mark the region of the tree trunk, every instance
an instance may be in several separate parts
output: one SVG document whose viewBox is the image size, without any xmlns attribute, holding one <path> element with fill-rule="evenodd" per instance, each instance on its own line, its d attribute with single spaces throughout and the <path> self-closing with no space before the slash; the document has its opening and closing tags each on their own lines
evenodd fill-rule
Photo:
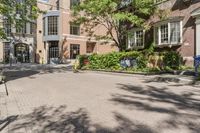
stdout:
<svg viewBox="0 0 200 133">
<path fill-rule="evenodd" d="M 126 50 L 126 40 L 121 34 L 118 39 L 119 44 L 118 45 L 119 50 L 120 52 Z"/>
</svg>

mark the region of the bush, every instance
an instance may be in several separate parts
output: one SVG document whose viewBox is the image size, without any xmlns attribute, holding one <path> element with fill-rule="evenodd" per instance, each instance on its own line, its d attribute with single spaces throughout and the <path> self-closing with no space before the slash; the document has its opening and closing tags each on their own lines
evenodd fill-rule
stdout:
<svg viewBox="0 0 200 133">
<path fill-rule="evenodd" d="M 170 69 L 177 69 L 178 70 L 181 66 L 183 63 L 182 64 L 183 61 L 181 56 L 178 52 L 172 51 L 168 52 L 165 52 L 164 55 L 163 60 L 165 68 Z"/>
<path fill-rule="evenodd" d="M 78 65 L 77 68 L 80 69 L 84 66 L 85 66 L 85 60 L 88 60 L 88 55 L 81 55 L 77 56 L 77 59 L 76 60 L 78 61 Z"/>
<path fill-rule="evenodd" d="M 89 58 L 89 68 L 94 69 L 108 69 L 106 68 L 114 69 L 118 69 L 120 67 L 119 63 L 120 59 L 120 55 L 121 53 L 114 52 L 112 53 L 101 55 L 94 54 L 90 56 L 89 56 L 88 60 Z"/>
<path fill-rule="evenodd" d="M 88 60 L 89 58 L 89 68 L 92 69 L 106 69 L 117 70 L 122 69 L 120 63 L 121 60 L 124 59 L 136 59 L 138 64 L 138 67 L 141 68 L 146 67 L 147 61 L 146 61 L 144 56 L 140 53 L 136 51 L 131 51 L 133 52 L 114 52 L 107 54 L 100 55 L 94 54 L 90 56 L 89 56 Z"/>
<path fill-rule="evenodd" d="M 176 52 L 173 51 L 169 52 L 163 52 L 157 53 L 153 52 L 146 53 L 143 51 L 132 51 L 130 52 L 114 52 L 106 54 L 100 54 L 84 55 L 78 56 L 79 65 L 78 69 L 84 69 L 82 68 L 97 70 L 115 70 L 120 71 L 118 70 L 133 71 L 155 71 L 168 70 L 177 69 L 175 70 L 181 69 L 182 63 L 182 58 L 180 54 Z M 130 62 L 131 65 L 126 66 L 126 59 L 130 60 L 135 59 L 137 63 L 136 67 L 133 62 Z M 125 61 L 125 64 L 122 68 L 121 63 L 122 59 L 123 60 Z"/>
</svg>

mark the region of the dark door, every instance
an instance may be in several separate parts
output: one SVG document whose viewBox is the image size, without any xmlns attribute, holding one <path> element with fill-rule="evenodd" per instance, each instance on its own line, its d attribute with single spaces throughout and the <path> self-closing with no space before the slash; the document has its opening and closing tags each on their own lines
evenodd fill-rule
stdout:
<svg viewBox="0 0 200 133">
<path fill-rule="evenodd" d="M 15 47 L 15 55 L 17 62 L 25 63 L 29 63 L 30 62 L 29 57 L 29 46 L 26 44 L 18 43 L 20 44 L 16 44 Z"/>
<path fill-rule="evenodd" d="M 49 42 L 49 55 L 48 53 L 49 57 L 49 63 L 52 64 L 58 64 L 59 62 L 59 48 L 58 41 L 51 41 L 53 42 Z"/>
<path fill-rule="evenodd" d="M 78 44 L 71 44 L 70 47 L 70 59 L 76 59 L 77 55 L 81 54 L 80 53 L 80 45 Z"/>
</svg>

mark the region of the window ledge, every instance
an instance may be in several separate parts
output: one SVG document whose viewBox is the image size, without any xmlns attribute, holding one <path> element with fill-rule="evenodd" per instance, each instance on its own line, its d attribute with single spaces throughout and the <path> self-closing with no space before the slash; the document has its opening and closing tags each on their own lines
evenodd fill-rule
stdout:
<svg viewBox="0 0 200 133">
<path fill-rule="evenodd" d="M 134 49 L 139 50 L 140 49 L 144 49 L 144 46 L 131 46 L 133 47 L 128 47 L 127 50 L 131 50 Z"/>
<path fill-rule="evenodd" d="M 183 44 L 179 43 L 173 43 L 171 44 L 158 44 L 155 46 L 161 48 L 166 47 L 170 47 L 170 48 L 175 46 L 179 46 Z"/>
</svg>

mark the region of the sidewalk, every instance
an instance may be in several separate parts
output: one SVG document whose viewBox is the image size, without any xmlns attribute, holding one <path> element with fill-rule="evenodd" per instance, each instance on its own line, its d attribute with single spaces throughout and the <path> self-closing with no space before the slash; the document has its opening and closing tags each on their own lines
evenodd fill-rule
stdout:
<svg viewBox="0 0 200 133">
<path fill-rule="evenodd" d="M 13 64 L 10 68 L 10 65 L 8 64 L 0 64 L 0 68 L 3 68 L 7 70 L 9 69 L 10 70 L 32 70 L 47 69 L 53 69 L 66 68 L 70 69 L 72 68 L 72 64 L 71 63 L 69 64 L 33 64 L 29 63 L 27 64 Z"/>
</svg>

